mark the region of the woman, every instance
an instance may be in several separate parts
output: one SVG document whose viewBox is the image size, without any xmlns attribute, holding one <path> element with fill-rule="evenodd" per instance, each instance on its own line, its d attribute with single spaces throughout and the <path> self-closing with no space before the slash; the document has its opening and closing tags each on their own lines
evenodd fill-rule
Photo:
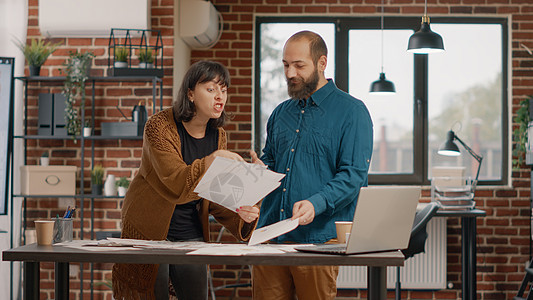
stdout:
<svg viewBox="0 0 533 300">
<path fill-rule="evenodd" d="M 217 62 L 201 61 L 192 65 L 185 75 L 177 98 L 172 107 L 153 115 L 145 125 L 141 165 L 127 192 L 122 210 L 122 238 L 153 240 L 188 241 L 209 241 L 208 217 L 210 213 L 236 237 L 241 240 L 247 240 L 255 226 L 259 211 L 257 207 L 244 206 L 240 208 L 237 214 L 215 203 L 202 199 L 193 191 L 216 156 L 242 161 L 242 157 L 235 153 L 226 150 L 226 134 L 222 127 L 227 118 L 224 109 L 227 99 L 227 90 L 230 79 L 228 70 Z M 113 292 L 115 299 L 168 299 L 168 273 L 179 300 L 196 299 L 207 299 L 207 266 L 200 265 L 160 265 L 158 274 L 158 265 L 116 264 L 113 268 Z"/>
</svg>

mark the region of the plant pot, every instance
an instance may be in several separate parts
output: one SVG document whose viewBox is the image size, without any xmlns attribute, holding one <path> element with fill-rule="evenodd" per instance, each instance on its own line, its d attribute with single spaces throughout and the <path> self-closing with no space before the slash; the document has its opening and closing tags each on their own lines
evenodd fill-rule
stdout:
<svg viewBox="0 0 533 300">
<path fill-rule="evenodd" d="M 101 184 L 92 184 L 91 189 L 93 195 L 102 195 L 103 189 L 103 185 Z"/>
<path fill-rule="evenodd" d="M 40 165 L 43 166 L 48 166 L 49 164 L 49 157 L 40 157 Z"/>
<path fill-rule="evenodd" d="M 154 68 L 154 64 L 153 63 L 149 63 L 141 62 L 139 64 L 139 68 L 144 69 L 152 69 Z"/>
<path fill-rule="evenodd" d="M 126 195 L 127 189 L 127 188 L 120 186 L 118 188 L 118 196 L 123 197 Z"/>
<path fill-rule="evenodd" d="M 91 136 L 91 129 L 93 128 L 89 127 L 84 127 L 83 130 L 83 136 L 86 137 Z"/>
<path fill-rule="evenodd" d="M 40 76 L 40 74 L 41 66 L 34 66 L 30 65 L 29 68 L 29 75 L 32 76 Z"/>
<path fill-rule="evenodd" d="M 117 68 L 127 68 L 128 66 L 127 62 L 115 61 L 114 63 L 114 67 Z"/>
</svg>

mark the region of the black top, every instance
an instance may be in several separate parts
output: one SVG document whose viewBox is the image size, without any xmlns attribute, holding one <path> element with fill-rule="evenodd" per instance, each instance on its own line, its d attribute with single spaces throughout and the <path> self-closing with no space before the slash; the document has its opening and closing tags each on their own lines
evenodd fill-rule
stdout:
<svg viewBox="0 0 533 300">
<path fill-rule="evenodd" d="M 171 221 L 167 237 L 170 240 L 188 240 L 203 237 L 201 224 L 198 212 L 199 209 L 200 199 L 181 205 L 176 205 Z M 181 142 L 181 150 L 184 161 L 189 166 L 194 160 L 202 158 L 209 155 L 218 149 L 218 130 L 212 127 L 208 124 L 204 137 L 199 139 L 192 137 L 187 131 L 181 122 L 176 122 L 178 132 Z"/>
</svg>

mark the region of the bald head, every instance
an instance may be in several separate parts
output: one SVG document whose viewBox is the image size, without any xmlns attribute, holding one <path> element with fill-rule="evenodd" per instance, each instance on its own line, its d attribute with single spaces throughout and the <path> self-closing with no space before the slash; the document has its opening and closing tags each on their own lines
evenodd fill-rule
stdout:
<svg viewBox="0 0 533 300">
<path fill-rule="evenodd" d="M 288 43 L 304 40 L 309 42 L 309 49 L 312 60 L 316 67 L 316 65 L 321 56 L 327 56 L 327 47 L 324 41 L 320 35 L 311 31 L 300 31 L 291 36 L 287 41 L 285 45 L 290 44 Z"/>
</svg>

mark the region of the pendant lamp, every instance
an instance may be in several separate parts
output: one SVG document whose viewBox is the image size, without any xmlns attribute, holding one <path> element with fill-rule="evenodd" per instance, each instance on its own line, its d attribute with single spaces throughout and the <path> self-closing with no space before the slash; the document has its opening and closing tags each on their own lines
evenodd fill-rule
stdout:
<svg viewBox="0 0 533 300">
<path fill-rule="evenodd" d="M 372 82 L 370 89 L 370 93 L 375 94 L 381 94 L 386 95 L 395 94 L 395 88 L 394 84 L 390 81 L 386 79 L 385 74 L 383 71 L 384 43 L 384 5 L 382 0 L 381 11 L 381 72 L 378 80 Z"/>
<path fill-rule="evenodd" d="M 418 54 L 423 54 L 443 52 L 444 50 L 444 46 L 442 37 L 438 34 L 432 31 L 430 27 L 430 20 L 427 14 L 427 0 L 425 0 L 424 14 L 421 25 L 420 30 L 415 33 L 409 38 L 408 47 L 407 51 Z"/>
</svg>

